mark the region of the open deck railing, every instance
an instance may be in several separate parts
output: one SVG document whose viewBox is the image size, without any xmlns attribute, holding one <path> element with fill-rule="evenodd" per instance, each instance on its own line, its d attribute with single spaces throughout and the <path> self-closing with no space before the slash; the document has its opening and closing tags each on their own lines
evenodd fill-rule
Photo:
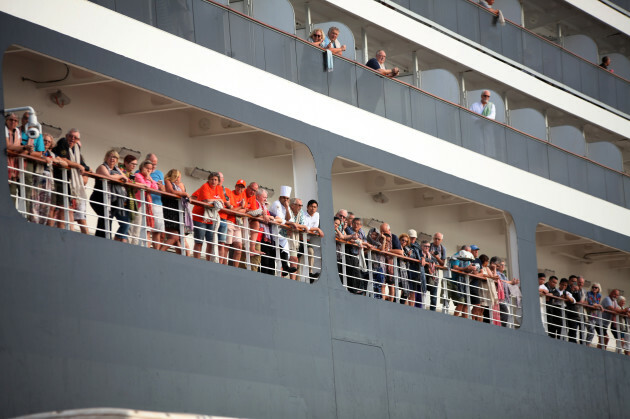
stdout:
<svg viewBox="0 0 630 419">
<path fill-rule="evenodd" d="M 496 24 L 494 14 L 477 3 L 469 0 L 388 0 L 387 3 L 395 3 L 447 29 L 542 75 L 559 82 L 579 92 L 626 114 L 630 116 L 630 81 L 602 68 L 596 63 L 591 62 L 577 55 L 513 22 L 506 20 L 506 26 Z"/>
<path fill-rule="evenodd" d="M 149 12 L 143 8 L 118 8 L 120 12 L 206 47 L 306 87 L 317 92 L 376 114 L 516 167 L 630 209 L 630 176 L 565 150 L 555 145 L 476 114 L 458 105 L 448 102 L 403 82 L 386 78 L 361 64 L 335 55 L 333 59 L 334 71 L 325 71 L 323 50 L 309 44 L 293 35 L 285 33 L 224 6 L 208 0 L 187 0 L 187 9 L 178 9 L 178 14 L 168 13 L 168 7 L 156 7 Z M 164 4 L 163 0 L 156 0 L 145 7 Z"/>
<path fill-rule="evenodd" d="M 554 296 L 542 296 L 541 301 L 541 313 L 543 325 L 548 335 L 553 338 L 585 345 L 596 345 L 600 348 L 622 354 L 626 351 L 625 342 L 630 341 L 630 317 L 626 314 L 620 314 L 606 309 L 602 310 L 583 302 L 577 302 L 574 309 L 567 308 L 567 299 Z M 604 313 L 610 314 L 614 320 L 607 320 L 603 318 Z"/>
<path fill-rule="evenodd" d="M 178 204 L 174 210 L 177 214 L 177 231 L 162 231 L 177 238 L 174 244 L 159 249 L 178 253 L 187 256 L 201 257 L 217 263 L 230 264 L 279 276 L 283 276 L 281 240 L 287 239 L 290 250 L 294 250 L 298 258 L 296 263 L 297 271 L 291 277 L 303 282 L 312 282 L 321 270 L 321 247 L 319 235 L 274 222 L 265 223 L 262 218 L 225 209 L 219 211 L 225 214 L 234 215 L 243 234 L 242 257 L 238 260 L 231 258 L 230 253 L 220 258 L 217 229 L 219 225 L 218 219 L 203 229 L 214 232 L 213 240 L 205 250 L 195 251 L 187 242 L 192 242 L 192 232 L 187 224 L 183 201 L 179 196 L 148 188 L 143 184 L 117 182 L 91 172 L 85 172 L 84 175 L 102 182 L 103 201 L 90 199 L 94 186 L 86 186 L 87 198 L 83 200 L 86 205 L 102 207 L 102 215 L 87 212 L 89 234 L 99 235 L 108 239 L 122 239 L 126 242 L 144 247 L 161 248 L 162 244 L 155 242 L 148 236 L 152 205 L 146 195 L 155 194 L 176 199 Z M 18 159 L 18 180 L 9 180 L 9 184 L 17 186 L 17 193 L 11 195 L 18 211 L 30 222 L 51 225 L 61 225 L 64 229 L 74 230 L 73 214 L 77 213 L 78 201 L 83 199 L 73 195 L 71 191 L 69 169 L 61 169 L 61 179 L 54 178 L 51 169 L 45 159 L 8 153 Z M 250 251 L 250 237 L 251 229 L 248 222 L 253 219 L 269 226 L 271 242 L 266 244 L 268 252 L 262 256 Z M 190 199 L 190 204 L 211 208 L 213 205 Z M 63 210 L 63 219 L 59 220 L 53 216 L 56 209 Z M 130 227 L 127 232 L 118 230 L 124 223 Z M 127 220 L 114 216 L 115 212 L 124 213 Z M 124 205 L 116 204 L 118 197 L 125 200 Z M 27 170 L 27 162 L 34 163 L 32 170 Z M 113 190 L 112 185 L 123 186 L 122 190 Z M 57 190 L 55 184 L 62 185 Z"/>
<path fill-rule="evenodd" d="M 349 292 L 373 298 L 463 317 L 516 329 L 521 323 L 521 310 L 519 302 L 520 294 L 508 296 L 500 302 L 488 287 L 496 287 L 495 281 L 480 275 L 473 275 L 460 270 L 437 266 L 434 272 L 430 273 L 420 266 L 420 260 L 366 247 L 359 247 L 354 243 L 337 239 L 337 264 L 341 282 Z M 484 309 L 478 317 L 472 311 L 475 305 Z"/>
</svg>

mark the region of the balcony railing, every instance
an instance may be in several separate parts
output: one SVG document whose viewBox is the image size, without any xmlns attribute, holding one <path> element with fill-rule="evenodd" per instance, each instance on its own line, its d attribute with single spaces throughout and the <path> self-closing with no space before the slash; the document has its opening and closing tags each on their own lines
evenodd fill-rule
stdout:
<svg viewBox="0 0 630 419">
<path fill-rule="evenodd" d="M 318 277 L 321 269 L 321 258 L 320 237 L 305 230 L 239 212 L 223 209 L 216 212 L 235 216 L 234 226 L 243 234 L 231 234 L 227 230 L 225 245 L 218 239 L 222 233 L 217 231 L 222 222 L 217 218 L 200 226 L 191 224 L 190 212 L 184 208 L 194 205 L 212 209 L 211 204 L 159 191 L 131 181 L 124 183 L 112 180 L 95 173 L 87 172 L 83 174 L 101 182 L 102 188 L 85 186 L 87 198 L 81 197 L 72 191 L 70 169 L 61 169 L 58 179 L 53 176 L 52 165 L 46 159 L 8 153 L 17 158 L 17 178 L 8 180 L 12 191 L 11 196 L 19 213 L 33 223 L 73 230 L 76 222 L 83 233 L 126 242 L 131 244 L 179 254 L 278 276 L 288 276 L 287 263 L 298 269 L 289 276 L 301 282 L 311 282 Z M 149 194 L 156 194 L 177 203 L 173 208 L 163 204 L 164 217 L 169 224 L 161 232 L 166 234 L 166 242 L 155 241 L 150 232 L 155 231 L 153 209 Z M 193 242 L 193 230 L 199 229 L 208 240 L 197 249 L 189 244 Z M 252 219 L 269 227 L 266 234 L 261 233 L 251 224 Z M 229 241 L 242 239 L 242 248 L 232 246 Z M 295 252 L 296 259 L 290 261 L 291 252 Z M 78 218 L 86 219 L 82 224 L 77 222 Z M 220 248 L 225 248 L 226 252 L 221 255 Z M 102 192 L 93 196 L 93 191 Z M 167 216 L 165 211 L 170 211 L 171 215 Z"/>
<path fill-rule="evenodd" d="M 603 103 L 630 115 L 630 81 L 618 76 L 533 33 L 513 22 L 507 21 L 505 26 L 495 24 L 495 15 L 475 2 L 467 0 L 389 0 L 447 29 L 507 58 Z"/>
<path fill-rule="evenodd" d="M 120 8 L 116 10 L 208 48 L 296 83 L 322 94 L 373 113 L 532 173 L 595 196 L 621 206 L 630 207 L 630 178 L 624 174 L 562 149 L 557 146 L 471 112 L 467 109 L 439 98 L 400 81 L 386 78 L 359 63 L 340 57 L 334 56 L 334 71 L 324 71 L 324 51 L 292 35 L 280 31 L 222 5 L 204 0 L 187 0 L 185 9 L 179 9 L 177 13 L 170 13 L 163 0 L 155 0 L 146 7 L 155 8 L 149 12 L 136 9 Z"/>
</svg>

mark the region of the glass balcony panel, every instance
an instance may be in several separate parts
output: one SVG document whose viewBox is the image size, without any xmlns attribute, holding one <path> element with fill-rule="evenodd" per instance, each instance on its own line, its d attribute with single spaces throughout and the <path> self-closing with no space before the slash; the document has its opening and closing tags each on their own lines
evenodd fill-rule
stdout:
<svg viewBox="0 0 630 419">
<path fill-rule="evenodd" d="M 545 42 L 542 42 L 542 52 L 543 68 L 543 72 L 546 76 L 558 81 L 564 83 L 562 75 L 562 55 L 558 47 L 557 47 Z"/>
<path fill-rule="evenodd" d="M 298 81 L 299 84 L 322 94 L 328 95 L 328 84 L 327 73 L 324 68 L 325 53 L 322 51 L 301 42 L 296 42 Z"/>
<path fill-rule="evenodd" d="M 606 196 L 606 200 L 613 203 L 621 206 L 625 205 L 624 189 L 623 180 L 623 176 L 619 173 L 613 171 L 605 170 Z"/>
<path fill-rule="evenodd" d="M 236 59 L 264 70 L 265 66 L 264 47 L 262 29 L 260 26 L 234 13 L 229 13 L 230 50 L 232 58 Z"/>
<path fill-rule="evenodd" d="M 587 161 L 571 154 L 567 154 L 567 158 L 569 179 L 569 186 L 575 189 L 579 190 L 588 194 L 587 171 L 586 165 Z"/>
<path fill-rule="evenodd" d="M 156 14 L 154 0 L 132 0 L 122 1 L 118 0 L 116 3 L 116 11 L 127 16 L 153 26 L 156 26 Z"/>
<path fill-rule="evenodd" d="M 434 21 L 452 31 L 458 33 L 458 21 L 456 12 L 458 3 L 462 0 L 442 0 L 438 1 L 433 1 L 433 17 Z"/>
<path fill-rule="evenodd" d="M 617 108 L 626 113 L 630 115 L 630 85 L 623 80 L 616 78 L 615 81 L 617 87 L 615 89 L 617 93 L 616 97 L 617 101 Z"/>
<path fill-rule="evenodd" d="M 436 114 L 438 137 L 447 141 L 462 146 L 462 138 L 460 120 L 460 108 L 454 106 L 436 99 Z"/>
<path fill-rule="evenodd" d="M 598 83 L 599 89 L 596 98 L 607 104 L 609 104 L 612 106 L 616 106 L 617 102 L 617 94 L 616 87 L 615 78 L 611 76 L 608 72 L 604 71 L 598 70 Z"/>
<path fill-rule="evenodd" d="M 410 87 L 397 83 L 385 83 L 385 107 L 386 117 L 399 123 L 408 126 L 412 126 L 411 112 L 410 93 Z"/>
<path fill-rule="evenodd" d="M 381 116 L 385 117 L 384 82 L 384 78 L 371 71 L 362 68 L 358 68 L 357 73 L 358 99 L 358 106 L 363 109 Z"/>
<path fill-rule="evenodd" d="M 485 155 L 492 158 L 504 162 L 508 161 L 507 160 L 506 128 L 503 126 L 495 123 L 488 122 L 487 121 L 483 130 L 483 136 Z"/>
<path fill-rule="evenodd" d="M 550 179 L 554 181 L 569 186 L 569 181 L 568 154 L 560 150 L 551 147 L 548 149 L 549 163 L 549 167 Z"/>
<path fill-rule="evenodd" d="M 436 110 L 436 100 L 421 92 L 414 90 L 410 92 L 411 99 L 412 123 L 413 128 L 436 137 L 438 137 Z"/>
<path fill-rule="evenodd" d="M 460 113 L 459 111 L 462 136 L 462 146 L 470 150 L 483 154 L 485 154 L 484 139 L 486 132 L 487 121 L 482 117 L 460 109 Z"/>
<path fill-rule="evenodd" d="M 604 168 L 593 163 L 588 162 L 586 163 L 587 169 L 587 179 L 588 193 L 595 196 L 605 200 L 606 198 L 606 177 L 605 173 L 606 171 Z"/>
<path fill-rule="evenodd" d="M 117 11 L 116 8 L 116 4 L 115 0 L 88 0 L 91 2 L 112 10 Z"/>
<path fill-rule="evenodd" d="M 598 73 L 599 71 L 597 67 L 592 65 L 583 65 L 580 70 L 581 84 L 581 91 L 585 94 L 594 98 L 597 98 L 598 94 Z"/>
<path fill-rule="evenodd" d="M 531 141 L 527 136 L 511 130 L 506 131 L 506 145 L 507 163 L 522 170 L 529 171 L 528 157 L 527 152 L 527 145 L 528 141 Z"/>
<path fill-rule="evenodd" d="M 331 97 L 357 107 L 357 66 L 339 58 L 334 58 L 334 66 L 335 70 L 328 73 L 328 93 Z"/>
<path fill-rule="evenodd" d="M 523 53 L 524 65 L 544 75 L 543 60 L 543 40 L 530 33 L 523 32 L 522 34 L 524 55 Z"/>
<path fill-rule="evenodd" d="M 220 8 L 201 0 L 195 0 L 193 4 L 195 32 L 195 42 L 200 45 L 223 54 L 230 55 L 229 14 L 225 9 Z"/>
<path fill-rule="evenodd" d="M 502 26 L 495 23 L 496 19 L 496 16 L 479 9 L 479 25 L 481 29 L 480 44 L 493 51 L 500 53 L 502 50 L 501 34 Z"/>
<path fill-rule="evenodd" d="M 629 209 L 630 209 L 630 178 L 624 175 L 623 179 L 623 183 L 625 199 L 625 207 Z"/>
<path fill-rule="evenodd" d="M 562 79 L 565 84 L 570 87 L 576 90 L 581 91 L 581 75 L 580 71 L 582 67 L 591 65 L 583 61 L 568 53 L 563 53 L 561 59 L 562 57 L 562 70 L 563 74 Z"/>
<path fill-rule="evenodd" d="M 410 0 L 410 10 L 417 14 L 426 18 L 434 21 L 438 23 L 436 19 L 435 20 L 434 4 L 436 0 L 422 0 L 424 1 Z M 407 1 L 405 0 L 399 0 L 402 1 Z"/>
<path fill-rule="evenodd" d="M 269 72 L 290 81 L 297 83 L 296 39 L 272 30 L 265 30 L 263 33 L 264 45 L 265 69 Z"/>
<path fill-rule="evenodd" d="M 502 54 L 508 58 L 523 65 L 524 63 L 523 40 L 522 34 L 522 30 L 516 26 L 506 23 L 506 25 L 502 27 L 502 46 Z"/>
<path fill-rule="evenodd" d="M 479 14 L 484 12 L 480 10 L 480 8 L 473 4 L 459 1 L 457 7 L 458 33 L 466 38 L 479 43 L 481 40 L 481 36 Z"/>
<path fill-rule="evenodd" d="M 194 42 L 194 31 L 192 11 L 192 0 L 171 1 L 167 0 L 155 0 L 157 24 L 159 28 L 184 39 Z"/>
<path fill-rule="evenodd" d="M 548 145 L 532 139 L 528 140 L 527 145 L 528 171 L 545 178 L 549 178 L 549 165 L 547 149 Z"/>
</svg>

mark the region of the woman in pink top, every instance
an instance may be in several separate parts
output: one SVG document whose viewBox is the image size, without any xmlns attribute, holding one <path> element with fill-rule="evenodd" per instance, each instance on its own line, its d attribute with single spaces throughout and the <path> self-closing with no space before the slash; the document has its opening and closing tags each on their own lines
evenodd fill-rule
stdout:
<svg viewBox="0 0 630 419">
<path fill-rule="evenodd" d="M 146 160 L 140 165 L 139 172 L 135 173 L 134 179 L 135 183 L 146 186 L 147 188 L 158 190 L 158 184 L 149 176 L 153 170 L 153 164 L 150 160 Z M 136 198 L 138 201 L 138 211 L 142 213 L 146 214 L 146 226 L 152 228 L 154 225 L 154 221 L 152 215 L 153 214 L 152 210 L 150 193 L 145 193 L 145 199 L 144 203 L 141 199 L 141 191 L 138 189 L 136 193 Z M 145 201 L 147 204 L 146 206 L 144 205 Z"/>
</svg>

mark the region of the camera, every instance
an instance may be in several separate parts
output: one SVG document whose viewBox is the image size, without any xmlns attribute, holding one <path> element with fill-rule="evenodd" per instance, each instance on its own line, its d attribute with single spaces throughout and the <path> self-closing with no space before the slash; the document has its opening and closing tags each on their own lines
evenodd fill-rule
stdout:
<svg viewBox="0 0 630 419">
<path fill-rule="evenodd" d="M 26 132 L 28 137 L 32 139 L 35 139 L 39 137 L 40 135 L 40 129 L 36 126 L 29 126 Z"/>
</svg>

